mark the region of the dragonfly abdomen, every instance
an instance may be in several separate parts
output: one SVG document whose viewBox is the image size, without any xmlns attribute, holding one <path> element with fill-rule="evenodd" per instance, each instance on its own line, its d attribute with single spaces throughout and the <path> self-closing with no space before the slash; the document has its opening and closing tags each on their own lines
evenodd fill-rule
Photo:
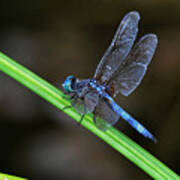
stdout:
<svg viewBox="0 0 180 180">
<path fill-rule="evenodd" d="M 106 93 L 106 98 L 107 98 L 110 105 L 113 110 L 126 121 L 136 130 L 141 134 L 146 137 L 153 140 L 155 143 L 156 141 L 156 140 L 152 134 L 140 123 L 136 120 L 123 109 L 107 94 Z"/>
</svg>

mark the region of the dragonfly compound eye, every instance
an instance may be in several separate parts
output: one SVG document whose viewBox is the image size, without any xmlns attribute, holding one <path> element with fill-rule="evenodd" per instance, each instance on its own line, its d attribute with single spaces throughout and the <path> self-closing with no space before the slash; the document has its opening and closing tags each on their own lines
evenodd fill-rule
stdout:
<svg viewBox="0 0 180 180">
<path fill-rule="evenodd" d="M 76 80 L 76 79 L 73 75 L 69 75 L 71 76 L 68 76 L 62 85 L 63 86 L 65 91 L 69 93 L 73 92 L 74 90 L 73 86 L 74 88 L 74 84 Z"/>
</svg>

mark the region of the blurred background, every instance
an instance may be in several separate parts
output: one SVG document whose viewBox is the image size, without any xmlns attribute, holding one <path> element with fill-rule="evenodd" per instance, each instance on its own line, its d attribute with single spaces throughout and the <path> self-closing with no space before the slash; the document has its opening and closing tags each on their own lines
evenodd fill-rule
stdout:
<svg viewBox="0 0 180 180">
<path fill-rule="evenodd" d="M 92 77 L 98 62 L 106 49 L 109 45 L 116 29 L 123 16 L 129 11 L 136 10 L 140 12 L 141 17 L 138 38 L 146 33 L 156 33 L 159 39 L 159 43 L 154 57 L 146 75 L 140 86 L 128 97 L 118 96 L 117 102 L 150 130 L 159 139 L 156 145 L 140 135 L 122 120 L 117 123 L 116 127 L 154 155 L 177 173 L 180 173 L 180 120 L 179 116 L 180 100 L 180 0 L 156 0 L 146 1 L 136 0 L 132 1 L 112 0 L 93 0 L 63 1 L 53 0 L 23 1 L 19 0 L 13 1 L 0 0 L 0 50 L 57 87 L 62 89 L 61 85 L 67 75 L 73 74 L 81 78 Z M 140 179 L 151 180 L 149 176 L 101 140 L 84 128 L 78 125 L 75 121 L 11 78 L 1 72 L 0 74 L 0 172 L 7 173 L 35 180 L 68 180 L 75 179 L 82 180 L 101 179 L 122 180 Z"/>
</svg>

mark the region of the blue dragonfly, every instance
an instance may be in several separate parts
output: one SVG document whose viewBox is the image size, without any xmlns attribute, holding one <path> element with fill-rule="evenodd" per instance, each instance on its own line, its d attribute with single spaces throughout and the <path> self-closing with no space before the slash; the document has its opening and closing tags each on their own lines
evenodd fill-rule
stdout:
<svg viewBox="0 0 180 180">
<path fill-rule="evenodd" d="M 158 41 L 156 34 L 146 34 L 134 45 L 135 40 L 138 32 L 138 23 L 140 19 L 139 12 L 133 11 L 126 14 L 122 20 L 118 28 L 110 45 L 103 56 L 98 65 L 93 78 L 89 79 L 80 80 L 72 75 L 68 76 L 62 85 L 63 85 L 65 91 L 70 95 L 71 101 L 72 106 L 82 115 L 80 122 L 83 120 L 85 114 L 93 113 L 93 120 L 96 126 L 100 129 L 105 131 L 106 130 L 117 122 L 121 117 L 128 123 L 136 130 L 145 137 L 150 139 L 156 142 L 156 140 L 152 134 L 141 124 L 136 120 L 116 103 L 113 98 L 114 98 L 120 93 L 125 96 L 127 96 L 133 92 L 142 80 L 146 72 L 148 66 L 154 54 Z"/>
</svg>

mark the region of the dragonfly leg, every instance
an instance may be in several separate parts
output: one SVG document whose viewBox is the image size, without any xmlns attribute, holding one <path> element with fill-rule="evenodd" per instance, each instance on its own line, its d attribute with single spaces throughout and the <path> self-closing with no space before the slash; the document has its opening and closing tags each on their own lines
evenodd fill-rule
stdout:
<svg viewBox="0 0 180 180">
<path fill-rule="evenodd" d="M 83 114 L 80 119 L 80 120 L 78 124 L 81 125 L 83 119 L 85 115 L 86 114 Z"/>
<path fill-rule="evenodd" d="M 80 122 L 79 120 L 79 125 L 81 125 L 83 119 L 86 113 L 86 107 L 84 102 L 83 101 L 84 112 L 81 117 Z"/>
<path fill-rule="evenodd" d="M 77 96 L 74 92 L 71 96 L 70 94 L 70 98 L 71 100 L 75 98 L 76 100 L 77 98 Z"/>
<path fill-rule="evenodd" d="M 66 96 L 64 95 L 63 94 L 63 98 L 67 100 L 71 100 L 78 97 L 77 96 L 75 93 L 70 93 L 70 94 L 65 92 Z"/>
<path fill-rule="evenodd" d="M 96 125 L 96 119 L 95 115 L 96 109 L 97 106 L 95 106 L 93 113 L 92 111 L 93 115 L 93 121 Z"/>
<path fill-rule="evenodd" d="M 62 108 L 62 112 L 63 111 L 67 109 L 72 108 L 72 106 L 70 105 L 68 106 L 66 106 Z"/>
<path fill-rule="evenodd" d="M 96 118 L 94 114 L 93 116 L 93 120 L 96 125 Z"/>
<path fill-rule="evenodd" d="M 70 97 L 68 96 L 63 95 L 63 98 L 67 100 L 70 100 Z"/>
<path fill-rule="evenodd" d="M 70 100 L 75 99 L 77 99 L 77 95 L 73 93 L 73 94 L 70 95 Z M 67 106 L 66 106 L 62 108 L 62 111 L 64 111 L 64 110 L 74 107 L 71 105 Z M 66 96 L 66 98 L 67 98 L 67 97 Z"/>
</svg>

